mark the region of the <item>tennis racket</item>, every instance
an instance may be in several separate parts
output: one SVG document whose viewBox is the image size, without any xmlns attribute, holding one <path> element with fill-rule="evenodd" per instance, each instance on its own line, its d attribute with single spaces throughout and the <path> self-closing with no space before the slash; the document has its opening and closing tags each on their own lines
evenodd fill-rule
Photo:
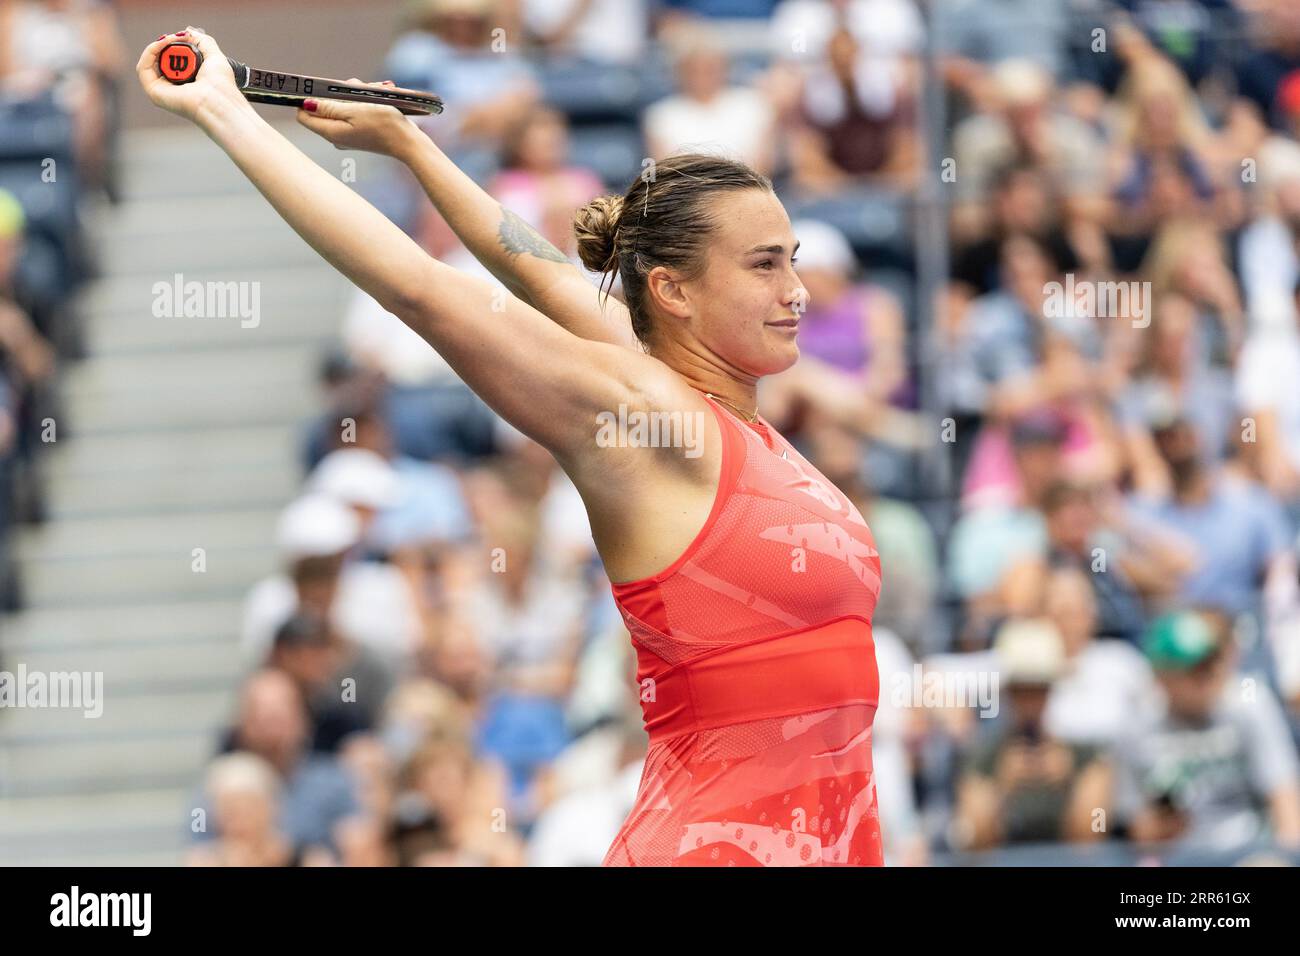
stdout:
<svg viewBox="0 0 1300 956">
<path fill-rule="evenodd" d="M 228 56 L 238 87 L 250 102 L 299 107 L 307 98 L 330 99 L 393 106 L 406 115 L 440 114 L 444 108 L 442 100 L 433 94 L 396 87 L 372 87 L 349 83 L 340 80 L 252 68 Z M 164 78 L 177 85 L 194 81 L 203 62 L 203 55 L 194 44 L 176 40 L 163 48 L 158 55 L 158 70 Z"/>
</svg>

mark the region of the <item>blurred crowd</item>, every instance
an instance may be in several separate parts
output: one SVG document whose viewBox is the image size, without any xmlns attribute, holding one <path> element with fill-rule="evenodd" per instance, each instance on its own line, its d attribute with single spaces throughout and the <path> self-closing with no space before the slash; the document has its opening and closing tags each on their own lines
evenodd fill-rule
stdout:
<svg viewBox="0 0 1300 956">
<path fill-rule="evenodd" d="M 88 203 L 117 200 L 114 154 L 121 73 L 127 62 L 115 9 L 108 0 L 0 0 L 0 612 L 22 607 L 22 588 L 13 556 L 14 527 L 21 522 L 40 522 L 45 514 L 40 450 L 57 439 L 58 396 L 56 387 L 60 365 L 81 356 L 81 330 L 74 306 L 76 291 L 95 274 L 94 254 L 83 233 Z"/>
<path fill-rule="evenodd" d="M 887 863 L 915 865 L 1052 844 L 1062 859 L 1236 860 L 1246 853 L 1300 852 L 1300 5 L 1283 0 L 420 0 L 408 4 L 377 77 L 442 94 L 449 109 L 420 124 L 475 180 L 577 262 L 571 214 L 594 195 L 621 191 L 649 162 L 684 148 L 719 148 L 770 175 L 794 222 L 801 278 L 809 292 L 796 368 L 762 383 L 761 411 L 861 508 L 880 549 L 885 581 L 873 624 L 882 689 L 873 745 Z M 194 796 L 205 825 L 188 827 L 194 864 L 597 865 L 634 800 L 645 749 L 631 651 L 575 490 L 547 453 L 496 417 L 414 333 L 360 292 L 348 303 L 339 346 L 322 361 L 320 415 L 302 430 L 303 486 L 275 529 L 282 568 L 248 594 L 240 639 L 247 666 L 232 720 Z M 8 476 L 30 451 L 43 380 L 58 355 L 63 298 L 87 268 L 74 231 L 3 178 L 13 138 L 1 135 L 0 273 L 0 467 Z M 65 44 L 0 44 L 0 126 L 62 116 L 66 154 L 72 189 L 112 192 L 111 127 L 79 126 L 86 96 L 111 104 L 115 47 L 85 46 L 69 61 L 48 58 Z M 435 256 L 485 275 L 402 169 L 387 165 L 365 193 Z M 0 0 L 0 14 L 35 36 L 85 28 L 105 3 Z M 25 276 L 35 248 L 45 270 L 64 269 L 48 302 Z"/>
<path fill-rule="evenodd" d="M 380 72 L 402 85 L 439 91 L 450 107 L 424 129 L 490 192 L 576 261 L 571 213 L 679 148 L 719 148 L 772 176 L 801 240 L 798 269 L 809 294 L 796 368 L 763 383 L 761 410 L 861 507 L 879 546 L 886 575 L 874 627 L 882 687 L 873 747 L 888 862 L 911 865 L 1040 845 L 1122 861 L 1300 850 L 1300 577 L 1300 142 L 1300 10 L 1282 0 L 1102 4 L 1006 0 L 915 5 L 912 0 L 706 0 L 687 2 L 429 0 L 413 4 Z M 322 414 L 303 433 L 304 491 L 278 525 L 284 569 L 249 595 L 242 639 L 250 667 L 235 720 L 200 790 L 216 824 L 195 835 L 194 862 L 597 865 L 632 803 L 645 754 L 629 639 L 616 614 L 576 491 L 545 451 L 496 418 L 415 335 L 361 293 L 349 304 L 340 348 L 322 364 Z M 369 194 L 435 256 L 483 273 L 402 170 L 392 169 Z M 922 263 L 939 256 L 945 278 L 926 287 Z M 946 235 L 920 226 L 938 204 Z"/>
</svg>

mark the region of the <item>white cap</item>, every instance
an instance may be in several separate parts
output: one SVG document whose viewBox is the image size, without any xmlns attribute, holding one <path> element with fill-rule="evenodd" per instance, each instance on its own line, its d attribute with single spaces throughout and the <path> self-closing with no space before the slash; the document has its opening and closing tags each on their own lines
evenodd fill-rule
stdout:
<svg viewBox="0 0 1300 956">
<path fill-rule="evenodd" d="M 277 526 L 276 543 L 287 560 L 338 554 L 348 550 L 361 539 L 361 520 L 349 507 L 335 499 L 321 494 L 307 494 L 291 503 L 282 513 Z"/>
<path fill-rule="evenodd" d="M 1010 619 L 998 629 L 993 648 L 1001 667 L 1004 681 L 1007 685 L 1021 684 L 1049 685 L 1065 673 L 1067 665 L 1063 642 L 1058 629 L 1051 621 L 1044 619 Z"/>
<path fill-rule="evenodd" d="M 801 219 L 792 223 L 792 231 L 800 244 L 796 256 L 796 269 L 824 269 L 847 273 L 852 272 L 856 265 L 856 258 L 848 240 L 838 228 L 822 221 L 811 219 Z"/>
<path fill-rule="evenodd" d="M 309 491 L 327 495 L 347 504 L 382 509 L 395 504 L 399 496 L 400 480 L 396 472 L 384 458 L 376 453 L 365 449 L 354 448 L 336 450 L 323 458 L 308 478 L 307 487 Z"/>
<path fill-rule="evenodd" d="M 993 83 L 1004 105 L 1012 107 L 1038 104 L 1046 101 L 1053 91 L 1053 79 L 1050 73 L 1040 64 L 1033 60 L 1010 58 L 998 62 L 992 72 Z"/>
</svg>

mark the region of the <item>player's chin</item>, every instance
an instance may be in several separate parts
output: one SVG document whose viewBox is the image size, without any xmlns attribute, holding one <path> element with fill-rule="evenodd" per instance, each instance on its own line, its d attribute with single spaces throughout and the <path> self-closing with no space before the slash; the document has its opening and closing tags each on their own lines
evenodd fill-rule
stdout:
<svg viewBox="0 0 1300 956">
<path fill-rule="evenodd" d="M 770 342 L 765 357 L 763 375 L 774 375 L 785 371 L 794 365 L 800 356 L 800 351 L 797 343 L 792 336 L 782 335 L 779 340 Z"/>
</svg>

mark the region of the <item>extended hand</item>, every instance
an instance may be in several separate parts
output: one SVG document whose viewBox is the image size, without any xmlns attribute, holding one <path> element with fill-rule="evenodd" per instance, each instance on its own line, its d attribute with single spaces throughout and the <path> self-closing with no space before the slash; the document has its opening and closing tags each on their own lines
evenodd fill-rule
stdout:
<svg viewBox="0 0 1300 956">
<path fill-rule="evenodd" d="M 153 104 L 197 123 L 207 106 L 218 101 L 247 102 L 239 91 L 229 62 L 215 40 L 198 28 L 188 27 L 179 34 L 170 34 L 148 45 L 143 52 L 137 64 L 137 74 L 142 87 Z M 159 74 L 157 67 L 158 53 L 173 41 L 187 41 L 198 47 L 203 57 L 203 63 L 194 82 L 176 85 Z"/>
<path fill-rule="evenodd" d="M 296 119 L 304 126 L 341 149 L 355 149 L 393 156 L 405 137 L 418 127 L 394 107 L 386 105 L 348 102 L 318 98 L 314 112 L 299 108 Z M 351 84 L 375 86 L 393 86 L 392 80 L 377 84 L 364 84 L 356 78 L 347 80 Z"/>
</svg>

